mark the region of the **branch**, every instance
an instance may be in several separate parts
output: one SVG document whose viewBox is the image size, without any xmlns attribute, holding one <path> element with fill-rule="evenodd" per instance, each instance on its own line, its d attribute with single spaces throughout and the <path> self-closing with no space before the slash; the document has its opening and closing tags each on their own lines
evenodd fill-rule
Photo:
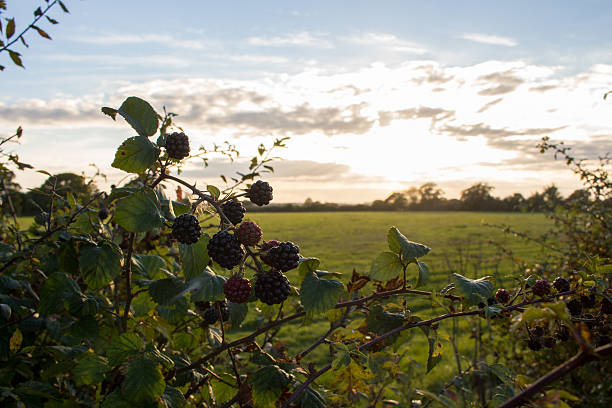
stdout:
<svg viewBox="0 0 612 408">
<path fill-rule="evenodd" d="M 315 379 L 319 377 L 330 369 L 332 368 L 331 364 L 327 365 L 318 371 L 310 375 L 305 382 L 300 385 L 300 386 L 290 397 L 282 406 L 281 408 L 288 408 L 291 404 Z"/>
<path fill-rule="evenodd" d="M 59 0 L 53 0 L 42 12 L 42 14 L 38 15 L 31 24 L 26 27 L 20 34 L 11 41 L 1 48 L 0 47 L 0 52 L 6 51 L 12 45 L 16 42 L 20 40 L 25 34 L 28 31 L 54 6 L 58 1 Z"/>
<path fill-rule="evenodd" d="M 128 252 L 126 256 L 124 267 L 125 274 L 127 295 L 122 324 L 123 331 L 127 331 L 127 323 L 129 316 L 129 312 L 131 305 L 132 299 L 133 299 L 131 278 L 132 272 L 131 267 L 132 263 L 131 261 L 133 252 L 136 233 L 132 232 L 130 235 L 130 239 L 129 243 Z"/>
<path fill-rule="evenodd" d="M 555 381 L 561 378 L 570 372 L 594 360 L 609 358 L 612 354 L 612 343 L 610 343 L 591 351 L 583 349 L 576 355 L 537 380 L 520 393 L 509 399 L 497 408 L 509 408 L 516 407 L 523 404 L 528 399 L 537 393 L 546 386 Z"/>
</svg>

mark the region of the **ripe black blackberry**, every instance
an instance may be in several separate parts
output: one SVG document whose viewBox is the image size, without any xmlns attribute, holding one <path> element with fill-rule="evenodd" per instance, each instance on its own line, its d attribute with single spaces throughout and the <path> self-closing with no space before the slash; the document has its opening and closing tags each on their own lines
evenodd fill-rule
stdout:
<svg viewBox="0 0 612 408">
<path fill-rule="evenodd" d="M 244 255 L 244 252 L 239 242 L 235 236 L 226 231 L 222 231 L 213 235 L 207 245 L 208 253 L 211 259 L 226 269 L 231 269 L 236 266 L 239 265 Z"/>
<path fill-rule="evenodd" d="M 554 280 L 553 285 L 558 292 L 566 292 L 570 290 L 570 285 L 569 281 L 562 277 L 558 277 Z"/>
<path fill-rule="evenodd" d="M 291 242 L 283 242 L 269 249 L 261 258 L 264 262 L 273 268 L 278 269 L 284 272 L 297 267 L 299 263 L 299 248 Z"/>
<path fill-rule="evenodd" d="M 236 230 L 235 234 L 237 238 L 243 245 L 248 246 L 254 246 L 258 244 L 261 239 L 263 234 L 261 228 L 254 222 L 249 221 L 245 221 L 240 224 Z"/>
<path fill-rule="evenodd" d="M 533 335 L 538 338 L 544 336 L 545 332 L 545 328 L 543 326 L 537 325 L 532 330 Z"/>
<path fill-rule="evenodd" d="M 225 322 L 229 321 L 230 317 L 229 309 L 228 309 L 226 301 L 219 301 L 215 303 L 216 307 L 218 305 L 221 315 L 223 322 Z"/>
<path fill-rule="evenodd" d="M 242 220 L 246 211 L 242 203 L 238 201 L 232 201 L 222 204 L 221 208 L 224 214 L 231 223 L 235 225 L 239 224 Z"/>
<path fill-rule="evenodd" d="M 108 210 L 105 208 L 101 208 L 98 212 L 98 216 L 100 220 L 105 220 L 107 217 L 108 219 L 109 214 Z"/>
<path fill-rule="evenodd" d="M 541 297 L 544 297 L 548 295 L 550 291 L 551 287 L 550 283 L 546 280 L 545 279 L 541 279 L 541 280 L 536 281 L 532 289 L 534 294 Z"/>
<path fill-rule="evenodd" d="M 255 277 L 256 279 L 254 286 L 255 296 L 264 303 L 270 305 L 282 303 L 289 296 L 290 290 L 290 285 L 288 279 L 281 271 L 275 270 L 271 270 L 263 272 L 257 273 Z"/>
<path fill-rule="evenodd" d="M 579 316 L 582 312 L 582 304 L 579 300 L 575 299 L 573 299 L 565 303 L 569 311 L 572 316 Z"/>
<path fill-rule="evenodd" d="M 180 160 L 188 156 L 190 152 L 189 142 L 189 138 L 184 133 L 180 132 L 175 132 L 167 135 L 166 134 L 165 147 L 168 157 Z"/>
<path fill-rule="evenodd" d="M 184 244 L 192 244 L 198 241 L 201 234 L 201 229 L 198 221 L 196 217 L 190 214 L 182 214 L 174 220 L 171 236 L 176 239 L 180 242 Z"/>
<path fill-rule="evenodd" d="M 509 291 L 505 289 L 498 289 L 495 295 L 495 297 L 499 303 L 504 304 L 508 303 L 511 299 L 511 296 Z"/>
<path fill-rule="evenodd" d="M 555 332 L 555 337 L 560 341 L 564 342 L 570 339 L 570 331 L 567 325 L 561 325 Z"/>
<path fill-rule="evenodd" d="M 200 313 L 202 313 L 209 308 L 210 308 L 210 302 L 206 301 L 196 301 L 195 304 L 196 310 Z"/>
<path fill-rule="evenodd" d="M 252 184 L 247 193 L 250 201 L 259 206 L 267 205 L 273 198 L 273 189 L 268 183 L 261 180 L 259 180 L 253 184 Z"/>
<path fill-rule="evenodd" d="M 556 344 L 556 340 L 552 337 L 548 336 L 542 338 L 542 343 L 545 347 L 549 348 L 553 348 Z"/>
<path fill-rule="evenodd" d="M 219 314 L 216 308 L 217 307 L 209 307 L 209 308 L 205 310 L 202 316 L 203 320 L 208 324 L 211 325 L 217 322 L 219 318 Z"/>
<path fill-rule="evenodd" d="M 589 309 L 594 307 L 596 303 L 595 294 L 590 294 L 592 295 L 581 295 L 580 299 L 582 306 L 583 309 Z"/>
<path fill-rule="evenodd" d="M 223 290 L 225 295 L 228 300 L 234 303 L 246 303 L 249 299 L 251 295 L 251 285 L 248 279 L 237 275 L 234 275 L 227 280 L 224 285 Z"/>
<path fill-rule="evenodd" d="M 604 314 L 612 314 L 612 302 L 611 302 L 606 298 L 602 298 L 601 303 L 600 301 L 601 309 L 601 313 Z"/>
<path fill-rule="evenodd" d="M 542 348 L 542 344 L 541 343 L 538 339 L 534 338 L 530 338 L 527 342 L 527 346 L 532 350 L 537 351 L 541 349 Z"/>
</svg>

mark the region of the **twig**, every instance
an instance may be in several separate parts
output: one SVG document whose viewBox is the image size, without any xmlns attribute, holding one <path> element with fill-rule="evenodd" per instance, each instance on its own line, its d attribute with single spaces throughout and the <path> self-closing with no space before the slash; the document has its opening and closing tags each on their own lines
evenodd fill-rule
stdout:
<svg viewBox="0 0 612 408">
<path fill-rule="evenodd" d="M 29 25 L 13 40 L 9 42 L 4 46 L 0 48 L 0 52 L 6 51 L 12 45 L 23 37 L 25 33 L 31 29 L 57 2 L 59 0 L 53 0 L 42 12 L 42 13 L 35 18 L 33 22 Z"/>
<path fill-rule="evenodd" d="M 238 371 L 237 366 L 234 355 L 231 350 L 231 347 L 227 347 L 227 351 L 232 363 L 233 370 L 236 377 L 236 379 L 239 389 L 241 384 L 240 375 Z M 221 310 L 219 302 L 216 306 L 219 317 L 222 337 L 222 344 L 226 344 L 225 339 L 224 323 Z"/>
<path fill-rule="evenodd" d="M 326 372 L 332 368 L 331 364 L 327 365 L 318 371 L 310 375 L 300 386 L 289 398 L 282 406 L 281 408 L 288 408 L 291 404 L 315 379 L 319 377 Z"/>
<path fill-rule="evenodd" d="M 131 304 L 133 298 L 132 289 L 131 274 L 132 276 L 131 261 L 133 252 L 136 233 L 132 232 L 130 234 L 128 252 L 125 259 L 124 270 L 125 274 L 127 295 L 122 324 L 123 331 L 127 331 L 127 323 L 129 316 L 129 312 Z"/>
</svg>

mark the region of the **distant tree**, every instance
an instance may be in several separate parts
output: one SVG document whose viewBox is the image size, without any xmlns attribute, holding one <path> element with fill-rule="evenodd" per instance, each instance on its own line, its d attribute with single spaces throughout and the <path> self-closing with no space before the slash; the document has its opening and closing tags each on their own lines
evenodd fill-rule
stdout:
<svg viewBox="0 0 612 408">
<path fill-rule="evenodd" d="M 390 207 L 395 210 L 403 210 L 407 209 L 409 204 L 408 200 L 404 194 L 400 192 L 394 192 L 389 196 L 385 199 L 385 203 Z"/>
<path fill-rule="evenodd" d="M 543 195 L 538 192 L 534 192 L 531 196 L 527 198 L 525 204 L 527 211 L 534 212 L 539 212 L 543 211 L 547 208 L 545 199 Z"/>
<path fill-rule="evenodd" d="M 557 205 L 561 205 L 563 201 L 563 197 L 561 195 L 557 186 L 553 184 L 552 185 L 545 187 L 542 195 L 544 200 L 546 204 L 549 208 L 554 209 Z"/>
<path fill-rule="evenodd" d="M 65 199 L 68 197 L 68 193 L 81 200 L 87 200 L 98 191 L 96 185 L 92 182 L 87 182 L 84 176 L 72 173 L 61 173 L 50 177 L 37 189 L 33 190 L 27 194 L 29 198 L 42 208 L 47 208 L 52 193 Z"/>
<path fill-rule="evenodd" d="M 501 209 L 505 211 L 521 211 L 525 204 L 525 199 L 523 195 L 519 193 L 515 193 L 511 195 L 504 198 L 501 203 Z"/>
<path fill-rule="evenodd" d="M 418 204 L 419 200 L 419 191 L 416 187 L 412 186 L 407 190 L 403 191 L 404 196 L 408 199 L 408 203 L 409 207 L 414 207 Z"/>
<path fill-rule="evenodd" d="M 495 188 L 484 182 L 478 182 L 469 187 L 461 192 L 461 196 L 460 199 L 463 204 L 464 209 L 469 210 L 483 211 L 484 210 L 495 210 L 496 199 L 491 195 L 491 191 Z"/>
<path fill-rule="evenodd" d="M 420 197 L 419 208 L 426 209 L 434 209 L 440 207 L 440 202 L 443 201 L 444 191 L 438 187 L 436 183 L 431 182 L 427 182 L 419 187 L 418 191 Z"/>
</svg>

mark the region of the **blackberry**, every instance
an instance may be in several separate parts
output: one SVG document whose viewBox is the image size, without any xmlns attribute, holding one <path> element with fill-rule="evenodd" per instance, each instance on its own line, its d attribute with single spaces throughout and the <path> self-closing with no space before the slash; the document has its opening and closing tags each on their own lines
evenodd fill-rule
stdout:
<svg viewBox="0 0 612 408">
<path fill-rule="evenodd" d="M 566 292 L 570 290 L 570 285 L 569 281 L 562 277 L 558 277 L 554 280 L 553 285 L 558 292 Z"/>
<path fill-rule="evenodd" d="M 588 296 L 584 295 L 581 295 L 580 299 L 582 306 L 583 309 L 589 309 L 594 307 L 596 303 L 595 295 L 593 294 L 592 294 Z"/>
<path fill-rule="evenodd" d="M 223 321 L 224 322 L 225 322 L 229 321 L 230 317 L 230 314 L 227 305 L 228 304 L 224 301 L 219 301 L 221 302 L 216 302 L 216 306 L 217 304 L 221 313 L 221 317 Z"/>
<path fill-rule="evenodd" d="M 283 242 L 269 249 L 266 254 L 261 256 L 263 261 L 274 269 L 278 269 L 284 272 L 297 267 L 299 263 L 299 248 L 291 242 Z"/>
<path fill-rule="evenodd" d="M 495 304 L 497 304 L 497 299 L 495 297 L 491 297 L 487 299 L 487 305 L 491 306 Z"/>
<path fill-rule="evenodd" d="M 219 314 L 216 308 L 214 307 L 209 307 L 209 308 L 205 310 L 202 316 L 205 322 L 209 325 L 211 325 L 217 322 L 219 318 Z"/>
<path fill-rule="evenodd" d="M 275 240 L 272 240 L 268 241 L 264 241 L 260 247 L 261 251 L 267 251 L 274 247 L 277 247 L 280 243 L 280 241 Z"/>
<path fill-rule="evenodd" d="M 222 204 L 221 208 L 224 214 L 231 223 L 235 225 L 239 224 L 242 220 L 246 211 L 242 203 L 238 201 L 232 201 Z"/>
<path fill-rule="evenodd" d="M 541 297 L 544 297 L 548 295 L 550 291 L 551 287 L 550 283 L 546 280 L 545 279 L 541 279 L 541 280 L 536 281 L 532 289 L 534 294 Z"/>
<path fill-rule="evenodd" d="M 231 269 L 239 264 L 244 256 L 244 252 L 239 242 L 235 236 L 226 231 L 222 231 L 213 235 L 207 245 L 208 253 L 211 259 L 226 269 Z"/>
<path fill-rule="evenodd" d="M 543 337 L 542 339 L 542 343 L 545 347 L 549 348 L 553 348 L 556 344 L 556 340 L 552 337 Z"/>
<path fill-rule="evenodd" d="M 251 202 L 259 206 L 267 205 L 273 198 L 273 189 L 268 183 L 261 180 L 259 180 L 250 186 L 247 194 Z"/>
<path fill-rule="evenodd" d="M 505 289 L 498 289 L 495 295 L 495 297 L 499 303 L 504 304 L 508 303 L 511 299 L 511 296 L 509 291 Z"/>
<path fill-rule="evenodd" d="M 181 243 L 186 244 L 192 244 L 198 241 L 201 234 L 201 231 L 199 223 L 196 217 L 190 214 L 182 214 L 174 220 L 171 236 L 176 239 Z"/>
<path fill-rule="evenodd" d="M 173 134 L 166 135 L 165 146 L 166 151 L 169 157 L 180 160 L 188 156 L 190 152 L 189 142 L 189 138 L 183 133 L 174 132 Z"/>
<path fill-rule="evenodd" d="M 261 239 L 263 234 L 261 229 L 256 223 L 249 221 L 245 221 L 239 225 L 237 229 L 235 234 L 238 239 L 243 245 L 248 246 L 255 246 Z"/>
<path fill-rule="evenodd" d="M 105 220 L 107 217 L 108 219 L 109 214 L 108 210 L 105 208 L 101 208 L 98 212 L 98 216 L 100 220 Z"/>
<path fill-rule="evenodd" d="M 535 338 L 532 338 L 528 340 L 527 345 L 531 350 L 537 351 L 541 349 L 542 347 L 542 345 L 539 340 Z"/>
<path fill-rule="evenodd" d="M 544 336 L 545 332 L 545 330 L 543 326 L 537 325 L 532 330 L 533 335 L 537 337 L 541 337 Z"/>
<path fill-rule="evenodd" d="M 255 296 L 264 303 L 270 305 L 282 303 L 289 296 L 290 290 L 290 285 L 288 280 L 282 272 L 277 270 L 268 270 L 270 271 L 261 272 L 256 274 L 256 280 L 254 286 Z"/>
<path fill-rule="evenodd" d="M 251 295 L 251 285 L 248 279 L 241 277 L 237 275 L 234 275 L 227 280 L 224 285 L 223 290 L 225 295 L 228 300 L 234 303 L 246 303 L 249 299 Z"/>
<path fill-rule="evenodd" d="M 566 303 L 566 305 L 569 311 L 572 316 L 579 316 L 582 312 L 582 304 L 579 300 L 575 299 L 573 299 Z"/>
<path fill-rule="evenodd" d="M 612 314 L 612 302 L 611 302 L 606 298 L 602 298 L 601 303 L 600 301 L 601 309 L 601 313 L 604 314 Z"/>
<path fill-rule="evenodd" d="M 560 341 L 564 342 L 570 339 L 570 329 L 565 325 L 561 325 L 555 332 L 555 337 Z"/>
<path fill-rule="evenodd" d="M 206 301 L 196 301 L 195 304 L 196 310 L 201 313 L 202 313 L 209 308 L 210 308 L 210 302 Z"/>
</svg>

